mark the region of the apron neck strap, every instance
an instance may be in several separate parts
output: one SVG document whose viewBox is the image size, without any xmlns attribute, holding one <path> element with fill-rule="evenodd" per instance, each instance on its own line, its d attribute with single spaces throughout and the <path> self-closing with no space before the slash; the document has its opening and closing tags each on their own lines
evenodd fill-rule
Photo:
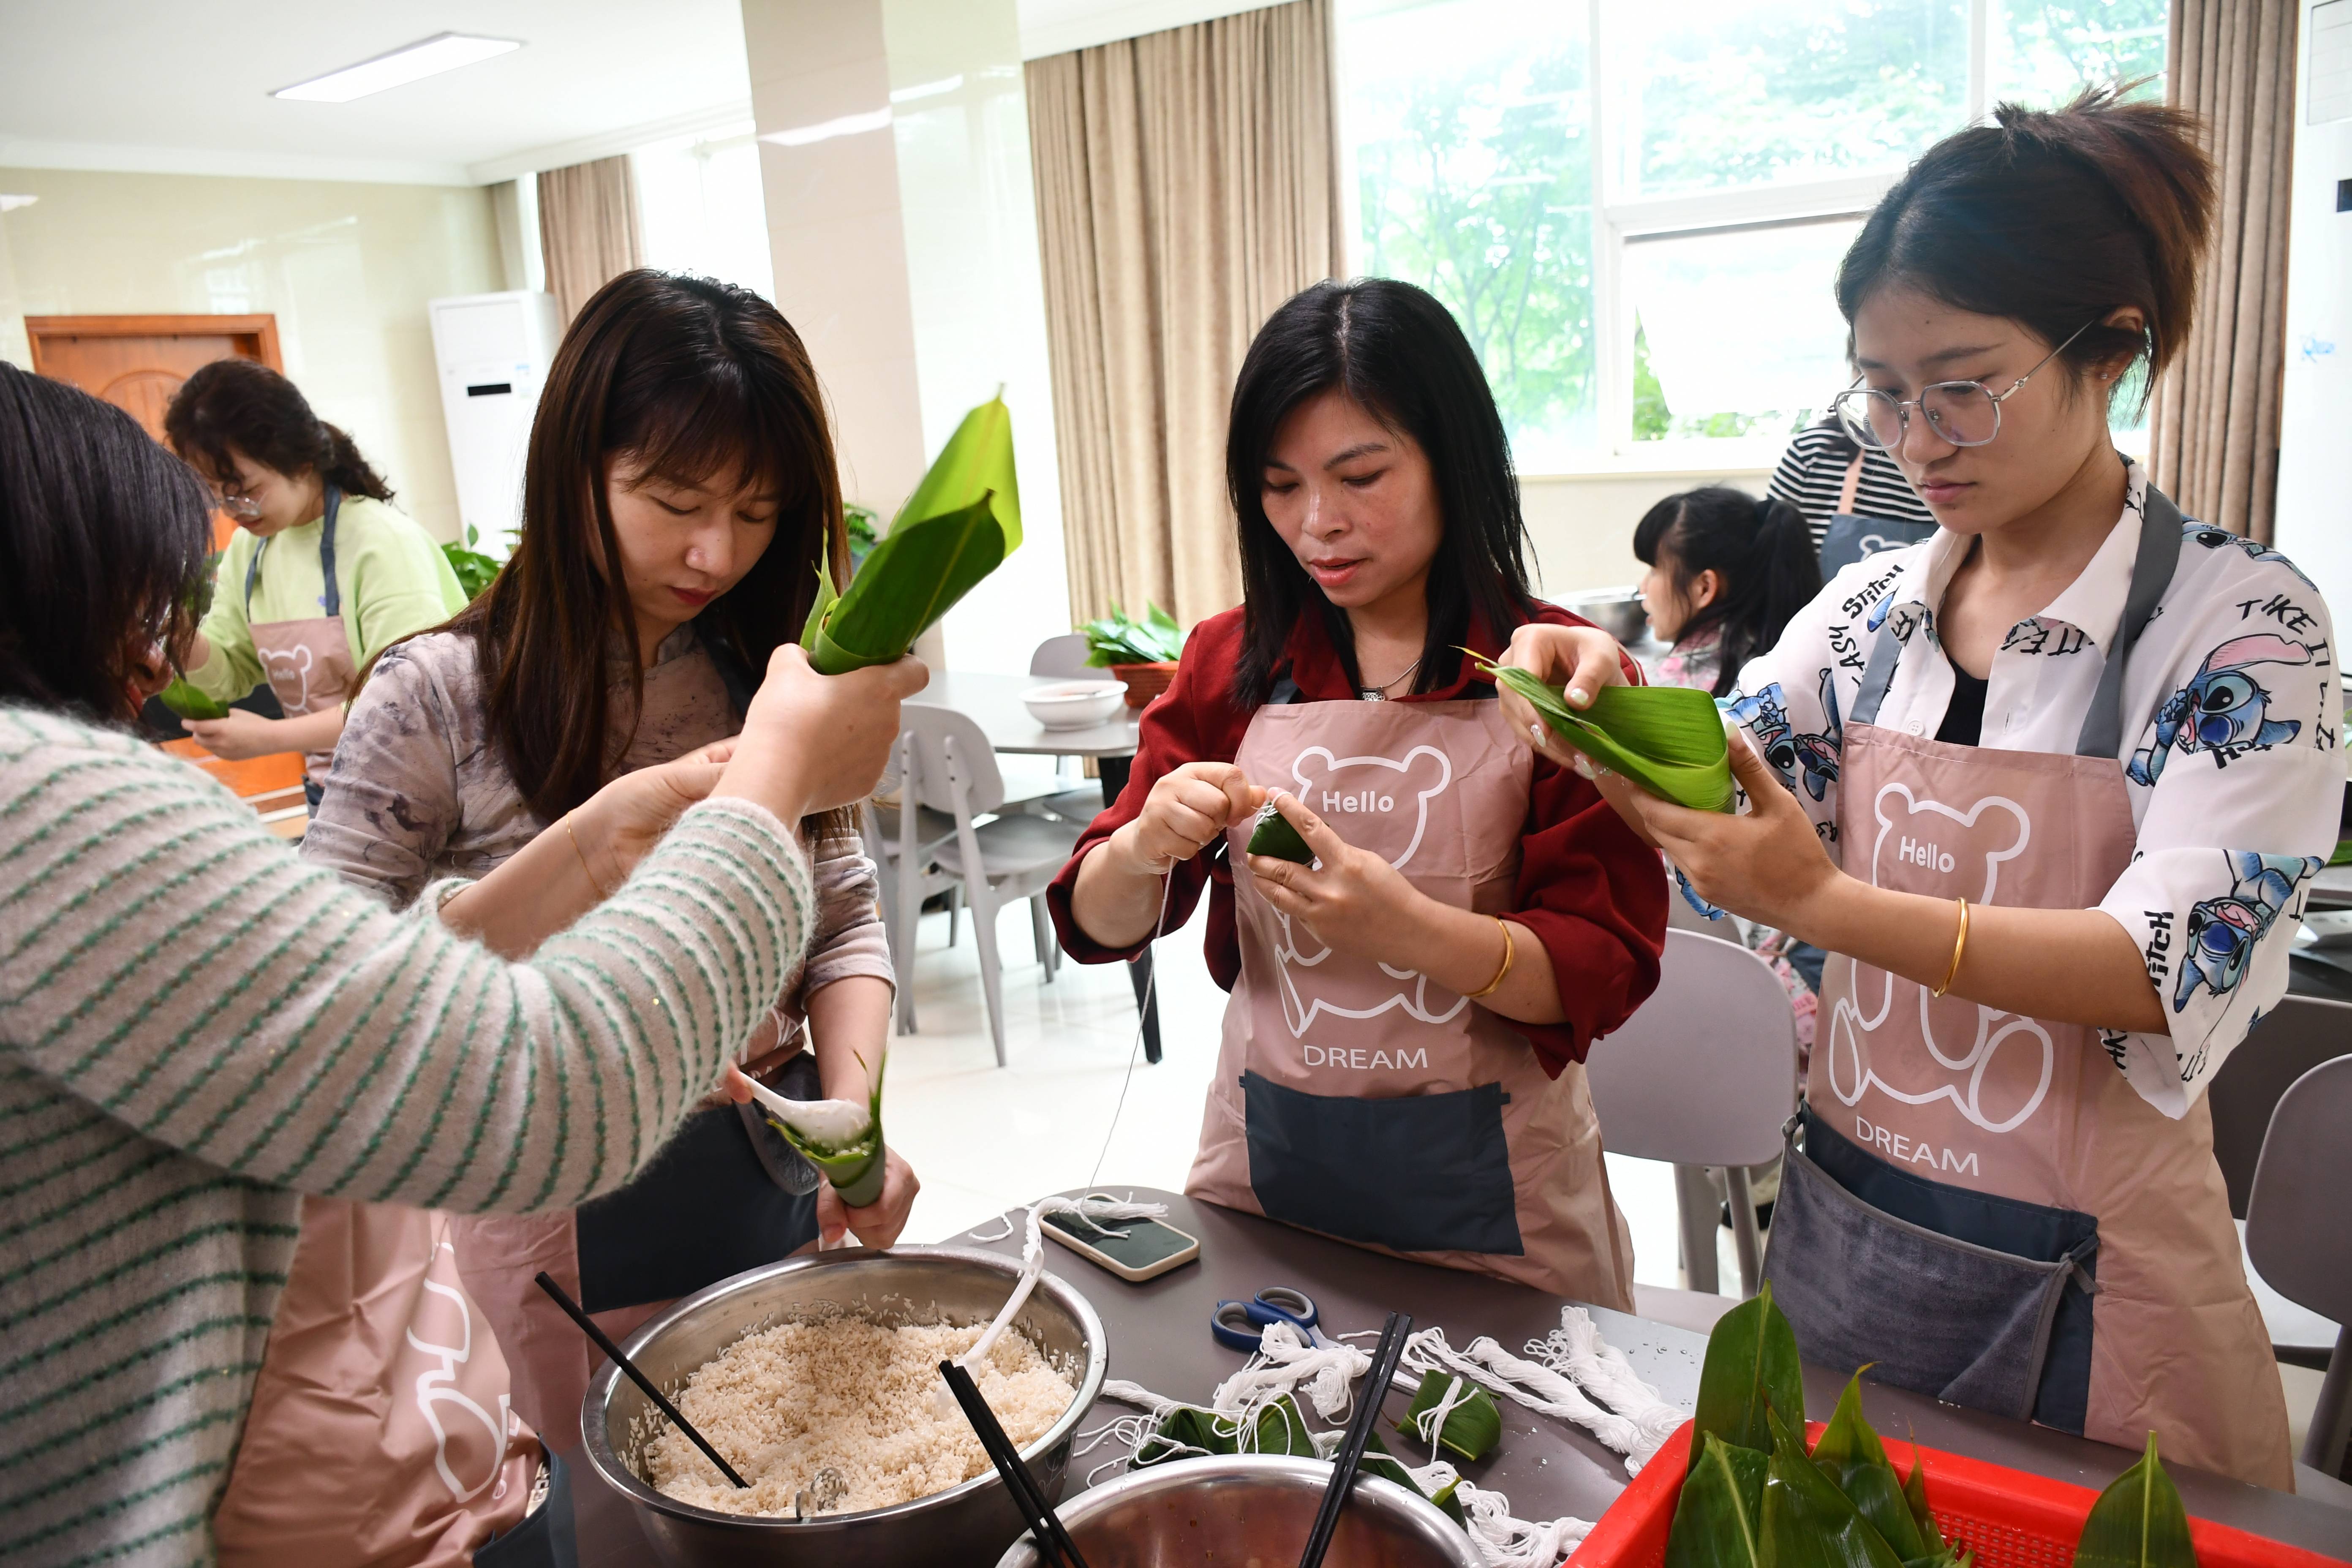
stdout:
<svg viewBox="0 0 2352 1568">
<path fill-rule="evenodd" d="M 1858 442 L 1856 449 L 1846 468 L 1838 500 L 1837 513 L 1853 516 L 1866 454 Z"/>
<path fill-rule="evenodd" d="M 2141 528 L 2126 599 L 2098 682 L 2078 736 L 2076 755 L 2114 758 L 2120 750 L 2122 680 L 2127 657 L 2153 616 L 2177 566 L 2185 520 L 2176 505 L 2152 485 L 2145 488 Z M 1878 629 L 1849 719 L 1853 723 L 1874 724 L 1891 683 L 1901 649 L 1889 616 Z"/>
<path fill-rule="evenodd" d="M 331 619 L 340 616 L 340 588 L 337 575 L 335 548 L 336 526 L 341 495 L 339 488 L 329 482 L 324 488 L 324 505 L 320 555 L 324 588 L 320 602 L 321 615 Z M 270 541 L 262 539 L 249 561 L 245 584 L 245 606 L 249 623 L 251 602 L 261 558 Z"/>
</svg>

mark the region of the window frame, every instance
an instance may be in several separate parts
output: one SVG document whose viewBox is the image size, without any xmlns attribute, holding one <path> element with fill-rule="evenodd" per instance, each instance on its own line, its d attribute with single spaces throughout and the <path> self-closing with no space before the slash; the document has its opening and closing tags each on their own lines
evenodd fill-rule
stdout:
<svg viewBox="0 0 2352 1568">
<path fill-rule="evenodd" d="M 1622 289 L 1626 246 L 1650 240 L 1864 217 L 1902 174 L 1901 170 L 1676 195 L 1611 200 L 1609 174 L 1616 146 L 1608 112 L 1609 95 L 1596 87 L 1588 91 L 1588 152 L 1594 200 L 1591 272 L 1597 430 L 1607 433 L 1583 461 L 1522 471 L 1522 479 L 1598 478 L 1634 471 L 1703 471 L 1773 467 L 1789 437 L 1633 438 L 1633 311 Z M 1356 140 L 1347 121 L 1345 45 L 1334 40 L 1346 257 L 1353 272 L 1363 250 Z M 1966 124 L 1979 121 L 1989 107 L 1991 36 L 1998 0 L 1968 0 L 1967 76 L 1963 96 Z M 1596 79 L 1606 53 L 1608 0 L 1584 0 L 1588 81 Z"/>
</svg>

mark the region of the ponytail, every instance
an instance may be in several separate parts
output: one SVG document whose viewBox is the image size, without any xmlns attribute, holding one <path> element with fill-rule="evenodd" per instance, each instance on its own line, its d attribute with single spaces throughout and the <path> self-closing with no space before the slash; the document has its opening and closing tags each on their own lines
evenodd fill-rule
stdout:
<svg viewBox="0 0 2352 1568">
<path fill-rule="evenodd" d="M 1755 499 L 1736 489 L 1717 486 L 1669 496 L 1654 506 L 1636 527 L 1633 552 L 1646 565 L 1656 566 L 1661 552 L 1671 557 L 1675 591 L 1685 596 L 1699 574 L 1714 570 L 1725 585 L 1714 602 L 1694 612 L 1681 637 L 1716 627 L 1722 657 L 1714 695 L 1727 695 L 1746 661 L 1777 643 L 1790 618 L 1819 593 L 1822 582 L 1810 528 L 1797 509 L 1778 498 Z"/>
<path fill-rule="evenodd" d="M 269 367 L 243 359 L 226 359 L 205 365 L 189 376 L 173 396 L 163 417 L 167 442 L 183 459 L 218 480 L 233 471 L 232 449 L 277 472 L 293 477 L 313 472 L 347 495 L 388 501 L 394 492 L 365 459 L 348 433 L 319 418 L 295 384 Z"/>
<path fill-rule="evenodd" d="M 2032 110 L 2004 102 L 1990 124 L 1964 130 L 1934 145 L 1881 200 L 1843 259 L 1835 286 L 1840 306 L 1850 324 L 1865 300 L 1883 288 L 1908 286 L 1962 310 L 2015 321 L 2053 346 L 2081 331 L 2063 356 L 2074 372 L 2146 354 L 2149 384 L 2180 352 L 2192 323 L 2199 270 L 2213 224 L 2216 178 L 2200 140 L 2204 123 L 2191 111 L 2122 97 L 2139 83 L 2087 89 L 2061 110 Z M 2121 307 L 2137 307 L 2146 321 L 2145 331 L 2106 326 L 2103 319 Z"/>
</svg>

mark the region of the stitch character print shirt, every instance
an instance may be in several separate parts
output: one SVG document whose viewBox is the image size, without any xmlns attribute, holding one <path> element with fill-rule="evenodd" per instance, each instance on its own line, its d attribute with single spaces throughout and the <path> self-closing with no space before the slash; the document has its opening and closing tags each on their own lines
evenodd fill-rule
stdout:
<svg viewBox="0 0 2352 1568">
<path fill-rule="evenodd" d="M 2274 549 L 2190 521 L 2177 569 L 2125 672 L 2120 755 L 2137 834 L 2133 860 L 2098 903 L 2135 939 L 2171 1026 L 2167 1035 L 2107 1034 L 2101 1042 L 2137 1091 L 2168 1116 L 2179 1117 L 2287 984 L 2289 949 L 2310 885 L 2336 841 L 2345 784 L 2336 651 L 2328 610 L 2312 583 Z M 1857 692 L 1876 628 L 1890 621 L 1905 648 L 1876 721 L 1910 736 L 1935 736 L 1954 693 L 1954 673 L 1937 639 L 1936 611 L 1971 540 L 1942 531 L 1921 544 L 1872 556 L 1843 570 L 1789 625 L 1777 647 L 1747 664 L 1727 705 L 1809 815 L 1834 858 L 1843 717 Z M 2082 574 L 2042 611 L 2012 626 L 1992 661 L 1980 744 L 1984 749 L 2072 753 L 2123 612 L 2138 535 L 2147 474 L 2131 463 L 2123 515 Z"/>
</svg>

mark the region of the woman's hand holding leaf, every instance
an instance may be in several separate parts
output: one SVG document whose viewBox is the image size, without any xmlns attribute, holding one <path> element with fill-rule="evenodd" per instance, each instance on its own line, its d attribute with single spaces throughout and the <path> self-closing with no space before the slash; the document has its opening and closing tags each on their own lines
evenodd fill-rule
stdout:
<svg viewBox="0 0 2352 1568">
<path fill-rule="evenodd" d="M 1155 781 L 1138 817 L 1113 834 L 1110 844 L 1131 874 L 1156 879 L 1165 875 L 1176 862 L 1192 858 L 1233 826 L 1255 814 L 1265 799 L 1266 791 L 1251 784 L 1240 768 L 1231 763 L 1201 762 L 1182 764 Z"/>
<path fill-rule="evenodd" d="M 765 679 L 752 700 L 735 752 L 712 794 L 753 798 L 790 824 L 803 816 L 858 801 L 870 793 L 886 767 L 899 730 L 899 703 L 921 689 L 929 678 L 925 665 L 911 657 L 830 677 L 816 674 L 802 648 L 784 645 L 772 654 Z"/>
<path fill-rule="evenodd" d="M 1430 921 L 1424 895 L 1381 856 L 1349 845 L 1298 799 L 1277 790 L 1268 797 L 1317 858 L 1312 866 L 1263 854 L 1245 857 L 1259 892 L 1276 911 L 1307 927 L 1331 950 L 1428 973 Z M 1491 925 L 1483 934 L 1493 941 Z"/>
<path fill-rule="evenodd" d="M 1601 686 L 1627 684 L 1622 667 L 1623 650 L 1614 638 L 1596 627 L 1528 623 L 1516 631 L 1497 664 L 1528 670 L 1546 685 L 1563 689 L 1570 708 L 1587 708 Z M 1538 752 L 1562 766 L 1572 766 L 1576 752 L 1549 728 L 1525 698 L 1506 689 L 1498 693 L 1503 716 L 1516 732 L 1527 734 Z"/>
<path fill-rule="evenodd" d="M 1729 747 L 1733 779 L 1748 798 L 1752 810 L 1744 816 L 1693 810 L 1670 804 L 1621 781 L 1599 780 L 1603 794 L 1643 836 L 1666 853 L 1707 902 L 1805 939 L 1820 926 L 1807 913 L 1844 878 L 1828 856 L 1809 816 L 1741 732 Z"/>
</svg>

